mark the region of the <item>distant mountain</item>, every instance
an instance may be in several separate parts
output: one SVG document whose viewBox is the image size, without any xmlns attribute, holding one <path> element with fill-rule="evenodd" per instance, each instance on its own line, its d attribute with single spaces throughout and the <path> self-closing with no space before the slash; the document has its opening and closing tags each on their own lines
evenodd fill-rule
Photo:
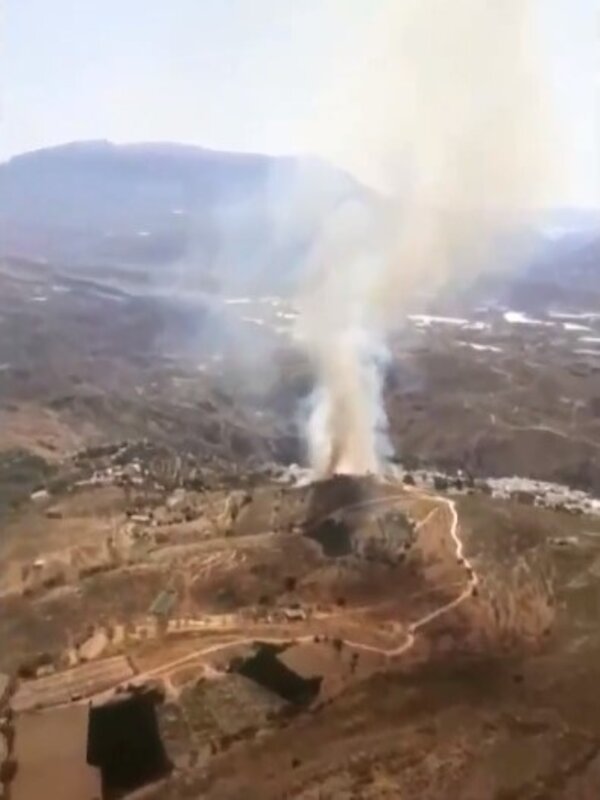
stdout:
<svg viewBox="0 0 600 800">
<path fill-rule="evenodd" d="M 541 309 L 551 307 L 564 310 L 568 308 L 575 309 L 598 310 L 600 306 L 600 225 L 596 228 L 572 229 L 545 241 L 536 258 L 526 268 L 513 277 L 509 287 L 508 298 L 509 302 L 521 308 Z"/>
<path fill-rule="evenodd" d="M 20 155 L 0 165 L 0 253 L 57 261 L 79 269 L 102 266 L 124 268 L 154 282 L 169 284 L 176 280 L 184 287 L 210 287 L 224 283 L 230 288 L 266 288 L 289 279 L 301 263 L 324 218 L 334 207 L 352 197 L 370 203 L 371 193 L 346 174 L 317 159 L 230 153 L 171 143 L 117 145 L 104 141 L 88 140 Z"/>
<path fill-rule="evenodd" d="M 559 234 L 556 228 L 550 237 L 545 228 L 534 231 L 529 259 L 515 267 L 500 265 L 496 271 L 484 271 L 464 293 L 458 295 L 458 307 L 485 305 L 498 305 L 537 313 L 550 310 L 563 311 L 600 311 L 600 230 L 600 226 L 566 227 Z"/>
<path fill-rule="evenodd" d="M 348 174 L 316 158 L 232 153 L 173 143 L 116 145 L 106 141 L 85 141 L 18 155 L 0 166 L 0 254 L 49 260 L 78 273 L 88 271 L 152 288 L 254 292 L 284 291 L 298 274 L 325 221 L 338 206 L 352 200 L 363 204 L 376 215 L 386 202 Z M 542 214 L 535 222 L 535 235 L 539 243 L 530 262 L 517 270 L 504 270 L 481 281 L 489 298 L 512 303 L 558 302 L 564 293 L 578 302 L 591 299 L 600 284 L 600 210 L 558 208 Z"/>
</svg>

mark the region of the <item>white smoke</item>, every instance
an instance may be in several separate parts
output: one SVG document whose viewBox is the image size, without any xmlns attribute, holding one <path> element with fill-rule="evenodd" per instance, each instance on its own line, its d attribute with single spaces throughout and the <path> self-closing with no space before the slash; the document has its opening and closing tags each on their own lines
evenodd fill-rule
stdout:
<svg viewBox="0 0 600 800">
<path fill-rule="evenodd" d="M 318 381 L 309 429 L 311 464 L 320 475 L 336 472 L 366 473 L 378 470 L 385 456 L 385 415 L 381 404 L 386 335 L 419 293 L 433 294 L 446 285 L 467 281 L 490 264 L 492 249 L 506 233 L 523 224 L 548 201 L 553 188 L 549 167 L 552 136 L 535 40 L 531 0 L 392 0 L 384 4 L 362 47 L 340 56 L 338 73 L 326 95 L 326 112 L 317 126 L 318 145 L 387 191 L 386 203 L 351 198 L 332 214 L 312 255 L 301 299 L 301 336 L 312 359 Z"/>
</svg>

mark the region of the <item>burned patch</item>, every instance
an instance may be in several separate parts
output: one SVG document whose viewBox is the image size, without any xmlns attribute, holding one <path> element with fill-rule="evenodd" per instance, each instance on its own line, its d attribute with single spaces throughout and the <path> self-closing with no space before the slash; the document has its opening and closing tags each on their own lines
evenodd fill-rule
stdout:
<svg viewBox="0 0 600 800">
<path fill-rule="evenodd" d="M 304 528 L 306 536 L 318 542 L 327 556 L 333 558 L 348 555 L 353 551 L 353 533 L 362 522 L 363 516 L 373 492 L 373 488 L 370 479 L 343 475 L 336 475 L 326 480 L 317 482 L 312 486 Z"/>
<path fill-rule="evenodd" d="M 352 552 L 352 528 L 348 523 L 342 520 L 338 520 L 334 517 L 329 517 L 320 523 L 310 528 L 307 532 L 308 537 L 318 542 L 321 546 L 325 555 L 332 558 L 348 555 Z"/>
<path fill-rule="evenodd" d="M 310 526 L 331 515 L 336 511 L 360 505 L 369 499 L 372 493 L 370 483 L 368 479 L 345 475 L 336 475 L 328 479 L 314 483 L 310 488 L 311 492 L 307 516 L 307 525 Z"/>
</svg>

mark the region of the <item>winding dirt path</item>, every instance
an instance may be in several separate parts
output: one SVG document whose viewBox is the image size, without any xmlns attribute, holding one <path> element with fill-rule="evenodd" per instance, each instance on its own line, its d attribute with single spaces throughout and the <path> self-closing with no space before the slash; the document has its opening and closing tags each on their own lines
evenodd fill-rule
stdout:
<svg viewBox="0 0 600 800">
<path fill-rule="evenodd" d="M 458 596 L 434 610 L 408 624 L 406 640 L 396 647 L 386 648 L 366 644 L 362 642 L 344 639 L 346 645 L 355 649 L 380 655 L 390 658 L 396 658 L 404 655 L 414 646 L 418 632 L 433 621 L 453 610 L 471 597 L 475 588 L 479 583 L 479 579 L 471 563 L 464 554 L 464 544 L 459 534 L 459 519 L 455 501 L 439 496 L 421 495 L 425 498 L 435 500 L 440 504 L 427 514 L 425 518 L 418 523 L 418 527 L 423 527 L 444 504 L 450 512 L 451 520 L 449 532 L 454 544 L 456 558 L 464 567 L 468 575 L 468 581 Z M 136 675 L 133 680 L 143 680 L 158 677 L 188 663 L 234 647 L 249 645 L 257 641 L 273 644 L 285 644 L 292 641 L 297 645 L 314 641 L 314 633 L 298 637 L 284 637 L 252 636 L 242 637 L 200 649 L 160 666 Z M 351 511 L 370 506 L 397 502 L 406 498 L 406 493 L 361 502 L 338 510 Z"/>
<path fill-rule="evenodd" d="M 438 608 L 430 612 L 409 625 L 407 642 L 387 655 L 402 655 L 414 645 L 416 633 L 423 627 L 457 607 L 473 595 L 473 590 L 479 585 L 479 579 L 471 563 L 464 554 L 464 545 L 458 533 L 459 521 L 455 501 L 437 496 L 437 500 L 448 506 L 452 516 L 452 520 L 450 528 L 450 535 L 454 541 L 456 558 L 463 564 L 469 576 L 469 580 L 463 590 L 457 597 Z"/>
</svg>

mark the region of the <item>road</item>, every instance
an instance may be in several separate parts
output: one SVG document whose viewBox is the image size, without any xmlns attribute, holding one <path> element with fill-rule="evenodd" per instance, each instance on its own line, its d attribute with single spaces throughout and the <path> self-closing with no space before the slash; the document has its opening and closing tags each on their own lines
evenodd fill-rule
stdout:
<svg viewBox="0 0 600 800">
<path fill-rule="evenodd" d="M 425 498 L 434 500 L 439 504 L 417 525 L 421 529 L 444 504 L 448 508 L 451 518 L 449 534 L 453 541 L 457 561 L 463 565 L 468 576 L 467 584 L 455 598 L 410 623 L 405 640 L 397 646 L 390 648 L 381 647 L 347 639 L 344 639 L 344 644 L 356 650 L 373 653 L 392 659 L 405 655 L 415 644 L 418 632 L 432 622 L 459 606 L 469 598 L 479 583 L 479 579 L 471 563 L 464 554 L 464 544 L 459 534 L 459 519 L 455 501 L 441 496 L 419 495 Z M 234 647 L 250 645 L 257 641 L 278 645 L 290 643 L 300 644 L 314 641 L 314 633 L 298 637 L 284 637 L 247 636 L 233 639 L 225 643 L 219 643 L 200 649 L 135 676 L 134 680 L 139 681 L 163 676 L 186 664 Z M 406 492 L 402 494 L 392 495 L 351 505 L 339 510 L 352 511 L 364 507 L 397 502 L 406 498 Z"/>
</svg>

